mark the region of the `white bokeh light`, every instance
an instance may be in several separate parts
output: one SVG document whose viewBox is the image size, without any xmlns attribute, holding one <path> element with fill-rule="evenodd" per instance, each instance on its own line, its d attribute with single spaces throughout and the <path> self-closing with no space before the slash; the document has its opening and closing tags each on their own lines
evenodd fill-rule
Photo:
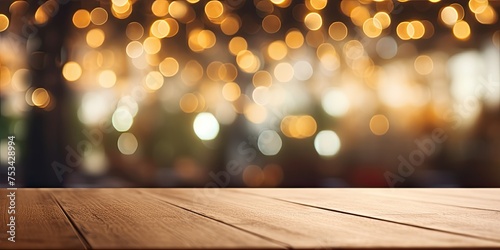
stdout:
<svg viewBox="0 0 500 250">
<path fill-rule="evenodd" d="M 116 110 L 113 114 L 112 118 L 112 122 L 113 126 L 116 130 L 120 132 L 124 132 L 129 130 L 133 123 L 133 117 L 129 110 L 125 107 L 120 107 L 116 109 Z"/>
<path fill-rule="evenodd" d="M 323 95 L 322 102 L 322 106 L 325 111 L 330 115 L 336 117 L 340 117 L 344 115 L 348 112 L 350 106 L 350 102 L 347 96 L 343 91 L 336 89 L 332 89 L 327 92 L 327 93 Z"/>
<path fill-rule="evenodd" d="M 204 113 L 199 113 L 196 117 L 193 124 L 193 128 L 196 135 L 202 140 L 211 140 L 215 138 L 218 134 L 219 130 L 219 124 L 216 118 L 212 114 L 207 112 L 202 112 Z"/>
<path fill-rule="evenodd" d="M 310 79 L 312 77 L 313 73 L 313 69 L 310 63 L 306 61 L 299 61 L 295 63 L 293 67 L 295 72 L 295 78 L 301 81 L 305 81 Z"/>
<path fill-rule="evenodd" d="M 333 156 L 338 153 L 339 149 L 340 151 L 341 144 L 340 140 L 338 136 L 334 131 L 328 130 L 323 130 L 316 135 L 314 142 L 314 146 L 319 155 L 329 157 L 329 156 Z"/>
<path fill-rule="evenodd" d="M 121 153 L 126 155 L 130 155 L 135 153 L 138 147 L 138 142 L 135 136 L 131 133 L 122 133 L 118 139 L 117 144 L 118 149 Z"/>
<path fill-rule="evenodd" d="M 282 146 L 282 141 L 278 133 L 273 130 L 266 130 L 261 133 L 260 134 L 258 138 L 258 147 L 261 152 L 265 155 L 270 156 L 278 154 Z"/>
</svg>

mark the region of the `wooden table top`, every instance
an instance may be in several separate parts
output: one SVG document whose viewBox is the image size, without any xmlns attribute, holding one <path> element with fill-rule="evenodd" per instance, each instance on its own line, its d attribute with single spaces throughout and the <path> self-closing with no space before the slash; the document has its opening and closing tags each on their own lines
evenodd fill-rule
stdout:
<svg viewBox="0 0 500 250">
<path fill-rule="evenodd" d="M 4 199 L 9 190 L 3 189 L 0 204 L 2 208 L 0 242 L 0 249 L 113 249 L 120 248 L 230 248 L 253 249 L 296 248 L 320 249 L 325 248 L 436 248 L 445 247 L 468 248 L 500 248 L 500 189 L 17 189 L 16 194 L 16 243 L 7 241 L 6 226 L 10 218 L 5 208 L 9 208 L 9 199 Z"/>
</svg>

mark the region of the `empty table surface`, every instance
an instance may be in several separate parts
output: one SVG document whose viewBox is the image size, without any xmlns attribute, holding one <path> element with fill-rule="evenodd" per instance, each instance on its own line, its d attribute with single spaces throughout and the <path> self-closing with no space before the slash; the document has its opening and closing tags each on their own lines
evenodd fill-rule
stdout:
<svg viewBox="0 0 500 250">
<path fill-rule="evenodd" d="M 10 190 L 2 189 L 0 216 L 3 227 L 0 234 L 0 249 L 92 249 L 155 248 L 159 249 L 200 248 L 278 249 L 283 248 L 317 249 L 328 248 L 440 248 L 444 247 L 467 248 L 500 248 L 500 189 L 203 189 L 132 189 L 16 189 L 15 219 L 16 229 L 15 243 L 8 241 L 7 226 L 11 219 L 8 213 L 9 201 L 6 196 Z"/>
</svg>

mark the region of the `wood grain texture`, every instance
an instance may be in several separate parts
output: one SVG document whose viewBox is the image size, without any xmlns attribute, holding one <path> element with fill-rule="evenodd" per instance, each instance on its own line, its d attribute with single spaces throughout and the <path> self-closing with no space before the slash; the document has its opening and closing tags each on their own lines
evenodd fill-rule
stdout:
<svg viewBox="0 0 500 250">
<path fill-rule="evenodd" d="M 364 189 L 301 189 L 294 191 L 287 189 L 238 189 L 239 192 L 251 193 L 255 195 L 271 197 L 278 199 L 341 212 L 396 222 L 409 225 L 453 233 L 455 234 L 485 239 L 491 242 L 496 246 L 500 243 L 500 213 L 496 211 L 492 211 L 480 210 L 468 208 L 409 200 L 401 198 L 384 196 L 375 192 L 369 193 Z"/>
<path fill-rule="evenodd" d="M 363 193 L 388 196 L 400 199 L 404 199 L 418 201 L 427 203 L 431 203 L 476 209 L 496 211 L 500 212 L 500 200 L 490 199 L 491 194 L 489 192 L 495 190 L 478 190 L 470 196 L 452 195 L 455 194 L 462 194 L 453 190 L 427 189 L 360 189 Z M 500 197 L 500 190 L 492 193 L 496 197 Z M 454 193 L 451 195 L 448 193 Z"/>
<path fill-rule="evenodd" d="M 54 191 L 53 193 L 92 248 L 138 248 L 142 249 L 149 248 L 235 248 L 283 248 L 283 246 L 227 225 L 171 205 L 151 196 L 146 196 L 133 189 L 72 189 L 68 190 Z"/>
<path fill-rule="evenodd" d="M 81 249 L 86 247 L 97 249 L 128 249 L 209 248 L 213 249 L 228 248 L 259 249 L 304 248 L 312 249 L 327 248 L 410 248 L 417 249 L 451 247 L 466 249 L 487 248 L 500 249 L 500 218 L 499 203 L 500 189 L 18 189 L 16 200 L 16 244 L 8 243 L 5 236 L 0 239 L 0 249 Z M 8 207 L 7 190 L 2 190 L 0 204 L 2 208 L 1 223 L 8 224 L 8 214 L 3 208 Z"/>
<path fill-rule="evenodd" d="M 378 248 L 405 247 L 474 247 L 496 246 L 500 245 L 490 241 L 463 236 L 384 221 L 300 205 L 269 198 L 261 195 L 281 196 L 271 190 L 222 189 L 204 194 L 198 189 L 140 189 L 145 197 L 152 194 L 168 202 L 222 222 L 233 225 L 244 230 L 280 241 L 294 248 L 346 248 L 353 247 L 357 248 L 372 247 Z M 286 189 L 286 194 L 301 193 L 301 190 Z M 314 200 L 315 194 L 311 192 L 304 192 Z M 334 197 L 322 196 L 322 199 L 333 201 Z M 260 195 L 259 196 L 246 194 L 246 192 Z M 367 204 L 367 206 L 376 206 L 377 204 Z"/>
<path fill-rule="evenodd" d="M 9 191 L 5 190 L 0 191 L 1 197 L 0 201 L 1 210 L 1 228 L 0 249 L 84 249 L 84 245 L 80 240 L 67 218 L 52 197 L 49 191 L 29 189 L 18 189 L 16 192 L 16 242 L 14 243 L 7 241 L 6 226 L 9 223 L 7 209 L 9 201 L 5 198 Z"/>
</svg>

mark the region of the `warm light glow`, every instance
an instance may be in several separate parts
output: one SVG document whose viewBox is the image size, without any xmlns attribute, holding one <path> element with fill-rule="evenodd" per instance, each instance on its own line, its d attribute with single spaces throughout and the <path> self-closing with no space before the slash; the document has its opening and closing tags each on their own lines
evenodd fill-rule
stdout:
<svg viewBox="0 0 500 250">
<path fill-rule="evenodd" d="M 125 155 L 131 155 L 135 153 L 138 147 L 138 142 L 135 136 L 131 133 L 122 133 L 119 137 L 117 142 L 117 146 L 120 152 Z"/>
<path fill-rule="evenodd" d="M 241 24 L 241 21 L 238 16 L 234 15 L 229 15 L 221 22 L 221 26 L 220 26 L 223 33 L 229 36 L 232 35 L 236 34 L 240 28 Z"/>
<path fill-rule="evenodd" d="M 9 26 L 9 20 L 7 16 L 3 14 L 0 14 L 0 32 L 2 32 L 6 30 Z"/>
<path fill-rule="evenodd" d="M 238 75 L 238 71 L 235 65 L 234 65 L 230 63 L 226 63 L 222 65 L 221 66 L 218 71 L 218 75 L 220 79 L 226 82 L 230 82 L 235 80 L 236 79 Z"/>
<path fill-rule="evenodd" d="M 361 27 L 365 21 L 369 18 L 370 18 L 370 14 L 368 9 L 364 6 L 357 6 L 350 12 L 350 16 L 353 23 L 357 26 Z"/>
<path fill-rule="evenodd" d="M 284 62 L 283 63 L 279 63 L 274 69 L 274 75 L 277 80 L 281 82 L 288 82 L 293 79 L 294 74 L 294 70 L 292 66 L 288 63 Z"/>
<path fill-rule="evenodd" d="M 108 18 L 108 14 L 106 10 L 100 7 L 97 7 L 91 11 L 90 16 L 91 22 L 96 25 L 102 25 L 107 22 Z"/>
<path fill-rule="evenodd" d="M 379 114 L 378 115 L 374 115 L 370 120 L 369 126 L 372 133 L 376 135 L 382 135 L 386 134 L 389 129 L 389 122 L 387 118 L 383 115 Z"/>
<path fill-rule="evenodd" d="M 425 33 L 425 28 L 421 21 L 412 21 L 408 24 L 407 28 L 407 32 L 408 36 L 412 39 L 419 39 L 423 37 Z"/>
<path fill-rule="evenodd" d="M 341 22 L 333 22 L 329 27 L 328 31 L 329 35 L 333 40 L 337 41 L 341 41 L 346 38 L 347 34 L 348 34 L 348 30 L 345 24 Z"/>
<path fill-rule="evenodd" d="M 187 85 L 196 84 L 203 76 L 203 67 L 195 60 L 191 60 L 186 63 L 186 64 L 181 74 L 182 79 Z"/>
<path fill-rule="evenodd" d="M 170 32 L 170 27 L 169 23 L 165 20 L 155 20 L 151 26 L 150 30 L 152 35 L 158 38 L 163 38 L 168 36 Z"/>
<path fill-rule="evenodd" d="M 216 19 L 222 16 L 224 12 L 224 7 L 222 3 L 218 1 L 214 0 L 213 1 L 209 1 L 205 6 L 205 12 L 206 16 L 210 19 Z"/>
<path fill-rule="evenodd" d="M 196 95 L 192 93 L 188 93 L 184 95 L 183 95 L 181 99 L 180 100 L 179 105 L 182 111 L 186 113 L 191 113 L 195 112 L 198 108 L 199 103 L 198 99 Z"/>
<path fill-rule="evenodd" d="M 155 91 L 159 89 L 163 86 L 164 82 L 164 78 L 162 74 L 160 72 L 156 71 L 152 71 L 147 74 L 145 80 L 145 84 L 146 88 L 152 91 Z"/>
<path fill-rule="evenodd" d="M 51 5 L 55 2 L 47 2 L 43 4 L 36 10 L 34 17 L 35 21 L 35 23 L 39 25 L 43 25 L 48 22 L 48 21 L 50 17 L 46 10 L 47 10 L 50 8 L 55 8 L 52 6 L 48 6 Z"/>
<path fill-rule="evenodd" d="M 50 96 L 48 92 L 43 88 L 38 88 L 34 90 L 32 94 L 32 101 L 34 105 L 41 108 L 45 108 L 49 105 L 50 101 Z"/>
<path fill-rule="evenodd" d="M 169 2 L 166 0 L 155 0 L 152 5 L 151 8 L 152 11 L 155 16 L 160 17 L 166 16 L 168 14 L 169 6 Z"/>
<path fill-rule="evenodd" d="M 186 2 L 182 1 L 171 1 L 169 7 L 168 6 L 168 11 L 172 17 L 176 19 L 181 22 L 186 23 L 192 22 L 196 17 L 196 14 L 195 14 L 193 9 Z"/>
<path fill-rule="evenodd" d="M 81 67 L 78 63 L 70 61 L 71 62 L 68 62 L 63 66 L 62 73 L 64 77 L 67 81 L 74 81 L 78 80 L 81 76 L 82 75 L 82 71 Z"/>
<path fill-rule="evenodd" d="M 488 7 L 489 5 L 489 1 L 487 0 L 469 0 L 468 4 L 471 11 L 476 14 L 484 12 Z"/>
<path fill-rule="evenodd" d="M 262 22 L 262 27 L 267 33 L 271 33 L 269 34 L 275 33 L 280 30 L 281 26 L 281 21 L 278 16 L 273 15 L 269 15 L 265 17 Z"/>
<path fill-rule="evenodd" d="M 467 22 L 463 21 L 458 21 L 453 27 L 453 33 L 455 37 L 461 40 L 467 40 L 469 37 L 471 32 L 470 27 Z"/>
<path fill-rule="evenodd" d="M 21 69 L 17 70 L 12 74 L 11 83 L 12 88 L 17 91 L 26 91 L 30 86 L 32 82 L 32 76 L 29 70 L 27 69 Z M 10 73 L 7 68 L 2 67 L 3 70 L 0 73 L 0 77 L 3 77 L 3 74 L 6 74 L 6 78 L 10 78 Z M 9 80 L 10 79 L 7 79 L 7 84 Z"/>
<path fill-rule="evenodd" d="M 278 7 L 285 8 L 289 6 L 291 4 L 292 0 L 269 0 L 274 4 L 278 6 Z"/>
<path fill-rule="evenodd" d="M 304 38 L 302 34 L 299 30 L 291 29 L 287 34 L 285 38 L 285 41 L 288 47 L 292 49 L 297 49 L 301 47 L 304 43 Z"/>
<path fill-rule="evenodd" d="M 126 50 L 127 55 L 131 58 L 136 58 L 140 57 L 143 53 L 143 47 L 141 43 L 137 41 L 132 41 L 127 45 Z"/>
<path fill-rule="evenodd" d="M 7 88 L 11 80 L 11 73 L 9 69 L 9 68 L 1 66 L 0 67 L 0 90 L 3 92 L 5 88 Z"/>
<path fill-rule="evenodd" d="M 260 59 L 250 51 L 246 50 L 241 50 L 237 55 L 236 60 L 239 67 L 245 72 L 249 73 L 253 73 L 257 71 L 259 69 L 260 65 Z"/>
<path fill-rule="evenodd" d="M 179 70 L 179 65 L 176 59 L 172 57 L 166 57 L 159 65 L 159 71 L 166 77 L 171 77 L 177 74 Z"/>
<path fill-rule="evenodd" d="M 143 45 L 144 51 L 148 54 L 155 54 L 159 52 L 161 48 L 161 43 L 159 39 L 155 37 L 149 37 L 144 40 Z"/>
<path fill-rule="evenodd" d="M 125 19 L 129 17 L 132 13 L 132 5 L 127 1 L 123 6 L 119 6 L 114 4 L 111 6 L 111 12 L 113 16 L 119 19 Z"/>
<path fill-rule="evenodd" d="M 414 63 L 414 67 L 417 72 L 422 75 L 426 75 L 430 74 L 433 70 L 433 62 L 432 58 L 426 55 L 421 55 L 416 58 Z"/>
<path fill-rule="evenodd" d="M 171 18 L 166 18 L 165 20 L 167 23 L 169 27 L 169 31 L 166 37 L 172 37 L 176 35 L 178 33 L 179 29 L 179 25 L 177 21 L 175 19 Z"/>
<path fill-rule="evenodd" d="M 105 33 L 100 29 L 93 29 L 88 32 L 86 37 L 86 41 L 89 46 L 93 48 L 97 48 L 101 46 L 104 42 L 105 38 Z"/>
<path fill-rule="evenodd" d="M 235 37 L 230 40 L 228 47 L 231 54 L 236 55 L 240 52 L 244 50 L 247 50 L 247 43 L 245 39 L 241 37 Z"/>
<path fill-rule="evenodd" d="M 448 6 L 441 9 L 440 15 L 442 22 L 449 26 L 451 26 L 455 24 L 459 19 L 459 15 L 456 9 L 451 6 Z"/>
<path fill-rule="evenodd" d="M 252 82 L 255 87 L 257 87 L 261 86 L 268 87 L 272 85 L 272 77 L 270 73 L 266 71 L 258 71 L 253 75 Z"/>
<path fill-rule="evenodd" d="M 225 69 L 222 62 L 217 61 L 212 61 L 207 67 L 206 71 L 208 78 L 212 80 L 213 81 L 217 81 L 221 80 L 219 72 L 225 70 L 221 70 L 221 69 Z"/>
<path fill-rule="evenodd" d="M 325 8 L 328 2 L 328 0 L 306 0 L 306 6 L 309 8 L 316 10 L 321 10 Z"/>
<path fill-rule="evenodd" d="M 104 70 L 99 74 L 98 81 L 101 86 L 105 88 L 110 88 L 114 86 L 116 82 L 117 78 L 115 72 L 114 72 L 111 70 Z"/>
<path fill-rule="evenodd" d="M 74 25 L 78 28 L 86 28 L 90 23 L 90 14 L 87 10 L 81 9 L 75 12 L 72 19 Z"/>
<path fill-rule="evenodd" d="M 315 120 L 312 116 L 307 115 L 303 116 L 287 116 L 282 119 L 280 126 L 281 130 L 285 136 L 292 138 L 301 139 L 311 137 L 315 133 L 317 128 L 317 124 Z"/>
<path fill-rule="evenodd" d="M 244 111 L 244 115 L 247 119 L 249 121 L 255 124 L 260 124 L 264 122 L 266 120 L 267 116 L 267 109 L 264 107 L 255 103 L 250 103 L 246 105 L 245 106 Z"/>
<path fill-rule="evenodd" d="M 497 13 L 494 8 L 489 5 L 487 5 L 484 10 L 485 11 L 475 13 L 476 20 L 480 23 L 483 24 L 493 24 L 497 22 L 498 21 L 498 17 Z"/>
<path fill-rule="evenodd" d="M 317 47 L 316 53 L 317 57 L 320 61 L 322 66 L 329 71 L 333 71 L 337 69 L 340 65 L 340 61 L 337 53 L 335 49 L 332 44 L 328 43 L 324 43 Z M 356 59 L 362 56 L 363 50 L 362 46 L 357 40 L 352 40 L 344 44 L 344 52 L 348 58 Z"/>
<path fill-rule="evenodd" d="M 202 112 L 204 113 L 199 113 L 196 117 L 193 124 L 193 128 L 196 135 L 202 140 L 211 140 L 215 139 L 219 132 L 219 124 L 217 120 L 212 114 L 207 112 Z"/>
<path fill-rule="evenodd" d="M 329 130 L 323 130 L 318 133 L 315 138 L 314 142 L 314 146 L 316 150 L 320 156 L 329 157 L 336 155 L 340 149 L 341 145 L 340 139 L 339 138 L 337 134 L 333 131 Z"/>
<path fill-rule="evenodd" d="M 279 40 L 271 43 L 268 47 L 267 52 L 270 58 L 274 60 L 280 60 L 284 58 L 287 54 L 288 50 L 287 51 L 287 46 L 284 41 Z"/>
<path fill-rule="evenodd" d="M 140 23 L 136 22 L 130 22 L 127 26 L 126 30 L 126 34 L 129 39 L 132 40 L 138 40 L 142 37 L 144 33 L 144 29 L 142 25 Z"/>
<path fill-rule="evenodd" d="M 411 37 L 408 33 L 408 29 L 410 22 L 406 22 L 407 21 L 403 22 L 400 22 L 402 23 L 398 24 L 396 31 L 399 38 L 403 40 L 407 40 L 411 39 Z"/>
<path fill-rule="evenodd" d="M 366 20 L 363 25 L 363 31 L 367 37 L 373 38 L 377 37 L 381 34 L 382 30 L 382 25 L 378 20 L 373 18 L 370 18 Z"/>
<path fill-rule="evenodd" d="M 216 42 L 216 37 L 214 33 L 210 30 L 203 30 L 199 32 L 197 40 L 199 45 L 204 49 L 212 48 L 215 44 Z"/>
<path fill-rule="evenodd" d="M 375 14 L 373 18 L 375 20 L 379 22 L 375 22 L 373 23 L 377 25 L 380 24 L 380 27 L 377 28 L 384 29 L 385 29 L 389 27 L 391 23 L 391 19 L 389 15 L 385 12 L 379 12 Z"/>
<path fill-rule="evenodd" d="M 304 19 L 304 22 L 307 28 L 311 30 L 319 30 L 321 27 L 323 22 L 322 19 L 321 15 L 317 14 L 319 13 L 312 12 L 308 14 L 307 14 Z"/>
<path fill-rule="evenodd" d="M 129 3 L 129 0 L 112 0 L 112 3 L 117 6 L 124 6 Z"/>
<path fill-rule="evenodd" d="M 222 94 L 225 100 L 226 99 L 228 101 L 235 101 L 240 97 L 241 91 L 239 85 L 233 82 L 229 82 L 225 84 L 222 89 Z"/>
</svg>

